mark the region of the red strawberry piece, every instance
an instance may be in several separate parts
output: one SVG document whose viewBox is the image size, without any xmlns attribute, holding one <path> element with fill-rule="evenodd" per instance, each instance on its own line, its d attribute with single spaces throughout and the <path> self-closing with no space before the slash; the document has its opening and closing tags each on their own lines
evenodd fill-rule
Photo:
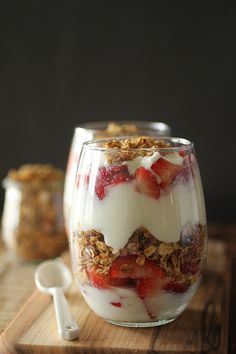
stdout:
<svg viewBox="0 0 236 354">
<path fill-rule="evenodd" d="M 96 194 L 101 201 L 105 196 L 106 194 L 106 187 L 110 185 L 116 185 L 122 183 L 131 181 L 133 178 L 129 173 L 127 165 L 119 165 L 121 166 L 116 166 L 105 168 L 107 167 L 103 167 L 99 168 L 95 186 L 95 190 Z"/>
<path fill-rule="evenodd" d="M 125 182 L 128 182 L 134 178 L 129 174 L 129 171 L 127 165 L 122 165 L 118 166 L 109 167 L 107 170 L 107 171 L 109 175 L 109 184 L 117 185 L 117 184 Z"/>
<path fill-rule="evenodd" d="M 194 174 L 194 172 L 193 167 L 196 162 L 196 160 L 194 154 L 190 154 L 185 156 L 183 162 L 183 170 L 178 174 L 178 178 L 182 179 L 185 182 L 187 182 L 193 178 Z"/>
<path fill-rule="evenodd" d="M 87 274 L 90 281 L 93 286 L 101 289 L 111 287 L 123 287 L 129 285 L 129 283 L 128 279 L 111 278 L 109 275 L 110 274 L 103 274 L 96 271 L 99 270 L 95 267 L 87 269 Z"/>
<path fill-rule="evenodd" d="M 175 293 L 183 293 L 187 291 L 188 287 L 186 284 L 177 283 L 177 282 L 172 281 L 168 283 L 164 288 L 165 291 Z"/>
<path fill-rule="evenodd" d="M 118 279 L 132 279 L 135 283 L 135 288 L 138 295 L 141 299 L 145 299 L 145 298 L 154 294 L 158 294 L 166 283 L 166 275 L 165 271 L 160 268 L 154 261 L 146 260 L 144 265 L 139 265 L 136 263 L 137 255 L 132 255 L 130 256 L 123 256 L 116 258 L 113 262 L 110 270 L 110 274 L 111 278 Z"/>
<path fill-rule="evenodd" d="M 129 278 L 133 279 L 150 278 L 165 278 L 165 271 L 163 270 L 159 267 L 157 265 L 154 261 L 146 260 L 145 264 L 144 265 L 140 265 L 136 263 L 137 255 L 132 255 L 128 256 L 123 256 L 119 257 L 114 260 L 110 269 L 110 276 L 113 278 Z"/>
<path fill-rule="evenodd" d="M 160 184 L 162 189 L 166 190 L 174 180 L 179 173 L 183 170 L 183 166 L 175 164 L 174 164 L 163 158 L 159 158 L 156 162 L 155 161 L 151 167 L 151 168 L 154 172 L 156 174 L 161 178 L 161 184 Z"/>
<path fill-rule="evenodd" d="M 163 275 L 160 277 L 148 278 L 137 279 L 136 291 L 138 295 L 141 299 L 144 299 L 151 296 L 155 295 L 155 296 L 161 292 L 166 285 L 169 280 L 168 279 L 165 274 L 163 277 Z"/>
<path fill-rule="evenodd" d="M 122 307 L 122 304 L 119 302 L 111 302 L 111 306 L 112 305 L 116 307 Z"/>
<path fill-rule="evenodd" d="M 106 275 L 99 273 L 98 273 L 96 268 L 90 268 L 88 269 L 87 270 L 87 274 L 90 281 L 93 286 L 99 288 L 107 288 L 108 286 L 108 277 Z"/>
<path fill-rule="evenodd" d="M 131 284 L 130 280 L 127 278 L 112 278 L 109 276 L 107 276 L 107 281 L 109 286 L 112 287 L 129 287 Z"/>
<path fill-rule="evenodd" d="M 149 278 L 138 279 L 137 284 L 136 290 L 138 294 L 138 295 L 141 299 L 145 299 L 146 298 L 154 293 L 155 293 L 156 285 L 156 281 L 150 278 Z"/>
<path fill-rule="evenodd" d="M 136 186 L 135 187 L 138 192 L 146 195 L 153 198 L 158 199 L 160 195 L 160 186 L 155 176 L 151 171 L 144 168 L 145 167 L 141 167 L 136 170 L 135 178 L 136 182 Z"/>
<path fill-rule="evenodd" d="M 105 196 L 105 188 L 108 184 L 108 175 L 107 171 L 105 167 L 100 167 L 102 168 L 99 168 L 97 177 L 95 186 L 95 190 L 96 194 L 101 201 Z"/>
<path fill-rule="evenodd" d="M 95 188 L 95 192 L 98 198 L 101 200 L 105 197 L 105 187 L 103 183 L 101 182 L 103 181 L 97 180 L 96 183 Z"/>
<path fill-rule="evenodd" d="M 179 154 L 181 157 L 185 157 L 188 153 L 189 152 L 185 149 L 181 149 L 180 151 L 179 149 Z"/>
<path fill-rule="evenodd" d="M 183 181 L 187 181 L 190 180 L 190 179 L 192 175 L 192 168 L 190 158 L 190 156 L 186 156 L 183 161 L 183 165 L 184 167 L 182 171 L 180 172 L 179 176 L 185 180 Z"/>
</svg>

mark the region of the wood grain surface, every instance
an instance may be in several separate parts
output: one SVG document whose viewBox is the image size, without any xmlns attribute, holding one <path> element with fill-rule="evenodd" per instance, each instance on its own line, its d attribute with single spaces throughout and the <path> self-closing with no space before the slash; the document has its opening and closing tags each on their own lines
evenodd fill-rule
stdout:
<svg viewBox="0 0 236 354">
<path fill-rule="evenodd" d="M 82 298 L 75 283 L 71 288 L 68 294 L 68 299 L 73 313 L 81 329 L 79 339 L 71 342 L 62 340 L 58 337 L 53 306 L 50 297 L 35 291 L 17 315 L 2 334 L 0 338 L 0 354 L 24 353 L 47 354 L 55 353 L 62 354 L 66 353 L 115 354 L 137 353 L 142 354 L 147 353 L 151 354 L 160 353 L 205 353 L 214 354 L 221 353 L 226 354 L 228 350 L 228 328 L 230 284 L 230 258 L 225 244 L 220 241 L 210 241 L 206 270 L 201 285 L 187 309 L 177 320 L 167 325 L 160 327 L 139 329 L 118 327 L 105 322 L 93 314 Z"/>
<path fill-rule="evenodd" d="M 34 273 L 36 266 L 35 264 L 27 263 L 22 263 L 17 261 L 4 249 L 0 239 L 0 335 L 9 323 L 15 316 L 17 312 L 21 309 L 22 305 L 32 293 L 35 286 L 34 283 Z"/>
</svg>

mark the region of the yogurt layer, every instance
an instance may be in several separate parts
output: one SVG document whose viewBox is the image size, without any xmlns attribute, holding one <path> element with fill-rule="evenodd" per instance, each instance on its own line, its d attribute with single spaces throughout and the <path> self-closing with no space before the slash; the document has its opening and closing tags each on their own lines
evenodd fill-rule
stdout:
<svg viewBox="0 0 236 354">
<path fill-rule="evenodd" d="M 148 230 L 151 234 L 159 240 L 165 242 L 176 242 L 180 239 L 181 229 L 187 223 L 198 223 L 205 224 L 206 220 L 203 199 L 203 195 L 201 183 L 199 178 L 194 178 L 192 182 L 184 183 L 181 180 L 171 186 L 170 190 L 160 196 L 157 200 L 135 191 L 135 181 L 120 184 L 115 186 L 110 186 L 105 198 L 99 201 L 90 191 L 85 188 L 78 193 L 78 208 L 76 212 L 76 220 L 80 220 L 80 227 L 83 231 L 94 229 L 100 232 L 104 235 L 105 243 L 115 249 L 120 249 L 124 247 L 136 229 L 142 226 Z"/>
<path fill-rule="evenodd" d="M 132 235 L 138 228 L 143 227 L 147 229 L 152 235 L 160 241 L 167 242 L 175 242 L 179 241 L 182 228 L 186 223 L 200 223 L 204 225 L 206 221 L 205 209 L 203 193 L 199 171 L 197 164 L 195 162 L 193 169 L 193 177 L 186 180 L 180 178 L 175 181 L 166 192 L 162 193 L 158 199 L 153 198 L 141 193 L 137 192 L 135 188 L 135 181 L 126 182 L 116 185 L 106 186 L 106 197 L 99 201 L 94 191 L 94 187 L 96 182 L 96 173 L 91 173 L 89 188 L 80 188 L 76 196 L 77 202 L 76 214 L 72 215 L 72 224 L 74 221 L 74 229 L 78 229 L 78 219 L 80 230 L 86 231 L 92 229 L 96 230 L 104 235 L 105 243 L 117 250 L 124 247 Z M 130 173 L 134 175 L 136 169 L 142 166 L 150 170 L 153 163 L 158 160 L 161 156 L 159 152 L 155 152 L 152 156 L 146 157 L 139 157 L 131 161 L 126 162 Z M 179 165 L 183 165 L 183 158 L 176 152 L 164 156 L 164 158 L 170 162 Z M 94 171 L 101 165 L 101 161 L 97 160 L 93 162 Z"/>
<path fill-rule="evenodd" d="M 160 158 L 161 156 L 159 152 L 155 152 L 152 156 L 138 157 L 136 159 L 129 161 L 125 162 L 125 163 L 128 167 L 129 172 L 130 174 L 134 174 L 135 170 L 141 166 L 145 167 L 146 169 L 150 169 L 152 164 Z"/>
<path fill-rule="evenodd" d="M 140 299 L 134 290 L 121 288 L 111 289 L 98 289 L 87 285 L 82 288 L 83 295 L 90 308 L 99 316 L 105 319 L 117 321 L 132 322 L 148 322 L 158 320 L 166 320 L 174 318 L 184 311 L 196 290 L 196 285 L 191 286 L 185 294 L 173 294 L 164 292 L 155 296 L 144 302 Z M 150 313 L 152 317 L 150 320 Z"/>
</svg>

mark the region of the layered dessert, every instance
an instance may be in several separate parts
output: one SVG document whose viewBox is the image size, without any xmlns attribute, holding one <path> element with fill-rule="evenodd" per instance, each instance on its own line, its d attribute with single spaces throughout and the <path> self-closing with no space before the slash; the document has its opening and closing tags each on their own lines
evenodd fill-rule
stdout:
<svg viewBox="0 0 236 354">
<path fill-rule="evenodd" d="M 98 143 L 88 143 L 81 158 L 81 168 L 84 160 L 86 167 L 80 169 L 77 182 L 78 189 L 75 197 L 72 224 L 71 253 L 72 251 L 74 272 L 85 300 L 98 316 L 116 324 L 142 326 L 166 323 L 176 318 L 185 308 L 191 299 L 199 284 L 205 260 L 206 246 L 206 221 L 204 200 L 198 166 L 191 142 L 181 139 L 166 139 L 160 140 L 144 137 L 114 139 Z"/>
<path fill-rule="evenodd" d="M 93 139 L 102 139 L 110 137 L 127 135 L 131 136 L 144 134 L 149 135 L 165 136 L 170 134 L 170 128 L 165 123 L 159 122 L 154 122 L 136 121 L 138 122 L 127 121 L 111 122 L 103 121 L 101 122 L 91 122 L 83 124 L 75 129 L 75 130 L 69 155 L 65 179 L 64 198 L 63 202 L 65 223 L 68 234 L 69 232 L 69 220 L 74 186 L 79 159 L 83 143 Z"/>
</svg>

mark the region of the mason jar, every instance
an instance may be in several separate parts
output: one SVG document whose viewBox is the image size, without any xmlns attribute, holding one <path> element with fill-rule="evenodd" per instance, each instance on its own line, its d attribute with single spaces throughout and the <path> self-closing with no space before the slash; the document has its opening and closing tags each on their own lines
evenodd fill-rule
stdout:
<svg viewBox="0 0 236 354">
<path fill-rule="evenodd" d="M 38 261 L 55 257 L 59 255 L 67 246 L 67 240 L 65 232 L 63 212 L 63 189 L 64 177 L 63 173 L 59 170 L 47 165 L 24 165 L 17 171 L 11 171 L 3 181 L 3 185 L 5 189 L 5 197 L 2 221 L 2 235 L 5 246 L 19 259 L 27 261 Z"/>
</svg>

